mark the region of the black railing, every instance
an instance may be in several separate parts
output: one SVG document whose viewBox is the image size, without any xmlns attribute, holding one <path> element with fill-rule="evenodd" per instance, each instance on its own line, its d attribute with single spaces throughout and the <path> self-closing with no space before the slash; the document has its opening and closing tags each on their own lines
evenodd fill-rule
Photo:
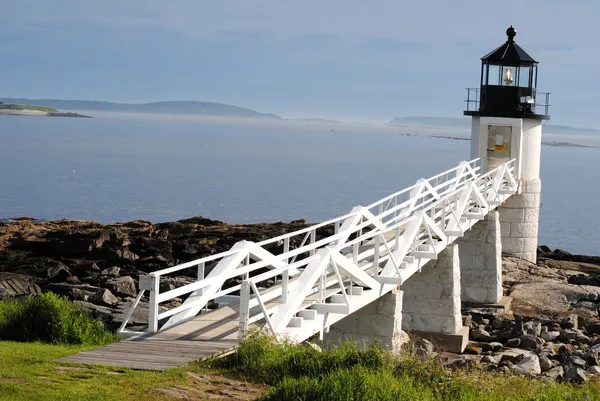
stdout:
<svg viewBox="0 0 600 401">
<path fill-rule="evenodd" d="M 525 115 L 531 114 L 549 116 L 550 98 L 550 92 L 535 92 L 535 96 L 531 97 L 523 98 L 516 111 L 517 113 L 521 113 Z M 480 111 L 481 88 L 466 88 L 467 92 L 466 107 L 465 111 L 470 112 L 479 112 Z M 538 101 L 543 98 L 542 102 Z"/>
<path fill-rule="evenodd" d="M 474 112 L 479 111 L 480 103 L 480 88 L 466 88 L 467 90 L 467 99 L 465 100 L 466 104 L 466 111 L 470 111 Z"/>
</svg>

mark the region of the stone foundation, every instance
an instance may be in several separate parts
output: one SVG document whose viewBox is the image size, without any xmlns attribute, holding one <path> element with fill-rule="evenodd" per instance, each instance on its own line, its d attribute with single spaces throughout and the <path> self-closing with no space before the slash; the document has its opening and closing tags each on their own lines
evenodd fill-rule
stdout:
<svg viewBox="0 0 600 401">
<path fill-rule="evenodd" d="M 522 258 L 532 263 L 536 263 L 537 257 L 538 235 L 540 203 L 541 199 L 541 180 L 537 179 L 530 179 L 520 181 L 520 189 L 519 193 L 512 196 L 498 208 L 500 215 L 500 220 L 502 240 L 502 251 L 511 255 Z"/>
<path fill-rule="evenodd" d="M 365 347 L 376 341 L 384 347 L 395 351 L 399 351 L 402 345 L 408 341 L 408 336 L 402 330 L 402 312 L 403 296 L 402 291 L 394 290 L 375 301 L 354 312 L 331 326 L 329 332 L 324 335 L 324 344 L 337 344 L 343 341 L 352 341 L 364 347 Z"/>
<path fill-rule="evenodd" d="M 460 267 L 461 293 L 462 302 L 493 304 L 498 303 L 502 298 L 502 260 L 501 256 L 502 248 L 499 214 L 496 210 L 487 214 L 485 219 L 477 223 L 461 238 L 456 241 L 459 249 Z"/>
<path fill-rule="evenodd" d="M 451 244 L 438 255 L 438 259 L 430 261 L 423 266 L 421 273 L 415 273 L 402 287 L 404 294 L 402 328 L 409 332 L 416 332 L 421 335 L 431 334 L 432 338 L 439 337 L 448 337 L 457 336 L 460 341 L 456 342 L 462 349 L 452 349 L 452 351 L 461 352 L 466 345 L 465 331 L 462 325 L 459 255 L 458 246 Z"/>
</svg>

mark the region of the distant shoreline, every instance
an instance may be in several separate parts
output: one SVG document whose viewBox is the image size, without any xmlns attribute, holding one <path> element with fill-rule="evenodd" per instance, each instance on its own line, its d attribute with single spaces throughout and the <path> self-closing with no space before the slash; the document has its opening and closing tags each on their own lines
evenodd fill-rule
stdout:
<svg viewBox="0 0 600 401">
<path fill-rule="evenodd" d="M 55 111 L 51 112 L 38 110 L 32 110 L 26 109 L 22 110 L 0 109 L 0 115 L 23 116 L 29 116 L 52 117 L 68 117 L 89 118 L 93 118 L 93 117 L 71 112 L 65 112 Z"/>
</svg>

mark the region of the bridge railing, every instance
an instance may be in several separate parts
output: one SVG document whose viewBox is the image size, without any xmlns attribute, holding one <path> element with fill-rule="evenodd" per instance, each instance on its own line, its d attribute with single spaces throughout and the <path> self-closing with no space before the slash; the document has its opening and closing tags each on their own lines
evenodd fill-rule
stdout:
<svg viewBox="0 0 600 401">
<path fill-rule="evenodd" d="M 469 162 L 462 162 L 456 167 L 428 179 L 420 179 L 415 185 L 393 194 L 365 207 L 357 206 L 348 214 L 303 229 L 258 242 L 241 241 L 233 246 L 229 251 L 205 257 L 151 273 L 145 280 L 150 293 L 148 331 L 153 332 L 164 329 L 185 321 L 208 309 L 234 302 L 243 310 L 249 309 L 247 318 L 241 317 L 240 327 L 244 328 L 256 321 L 272 315 L 280 305 L 288 302 L 288 297 L 302 281 L 302 275 L 308 265 L 317 259 L 319 251 L 327 247 L 334 247 L 356 265 L 364 263 L 367 258 L 375 259 L 370 267 L 375 275 L 374 264 L 386 262 L 382 250 L 398 245 L 408 226 L 418 212 L 426 213 L 435 222 L 445 226 L 449 220 L 449 210 L 455 207 L 461 193 L 470 183 L 474 183 L 488 197 L 502 185 L 503 180 L 498 178 L 498 173 L 481 174 L 480 160 L 476 159 Z M 189 274 L 190 270 L 194 270 L 196 281 L 177 288 L 161 291 L 161 279 L 174 274 Z M 317 301 L 327 295 L 333 279 L 325 277 L 315 290 L 319 295 Z M 419 229 L 411 245 L 416 248 L 426 239 L 427 229 Z M 161 304 L 186 297 L 181 305 L 165 310 Z M 500 167 L 506 169 L 514 177 L 514 160 Z M 372 249 L 360 250 L 370 240 L 373 244 Z M 127 318 L 119 331 L 125 332 Z M 384 237 L 394 232 L 393 239 Z M 333 274 L 335 269 L 327 268 Z"/>
</svg>

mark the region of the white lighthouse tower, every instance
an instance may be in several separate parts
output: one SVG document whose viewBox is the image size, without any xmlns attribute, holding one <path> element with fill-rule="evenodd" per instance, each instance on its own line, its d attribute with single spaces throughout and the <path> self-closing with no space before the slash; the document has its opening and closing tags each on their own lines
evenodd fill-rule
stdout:
<svg viewBox="0 0 600 401">
<path fill-rule="evenodd" d="M 503 162 L 516 159 L 516 175 L 520 178 L 518 192 L 499 207 L 503 252 L 509 253 L 535 263 L 538 243 L 538 225 L 541 194 L 540 165 L 542 126 L 544 121 L 550 119 L 548 112 L 549 94 L 537 92 L 538 61 L 515 43 L 516 30 L 511 26 L 506 32 L 508 38 L 505 43 L 482 58 L 480 88 L 468 89 L 467 108 L 464 114 L 472 117 L 471 158 L 480 157 L 483 171 L 491 169 Z"/>
</svg>

